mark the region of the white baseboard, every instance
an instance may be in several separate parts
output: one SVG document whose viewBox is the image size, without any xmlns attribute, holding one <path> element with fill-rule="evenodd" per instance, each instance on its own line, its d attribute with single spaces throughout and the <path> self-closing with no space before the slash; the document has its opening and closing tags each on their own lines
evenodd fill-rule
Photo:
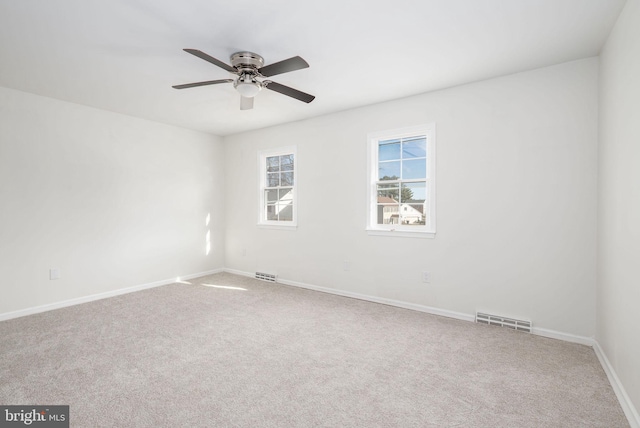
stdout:
<svg viewBox="0 0 640 428">
<path fill-rule="evenodd" d="M 441 309 L 422 305 L 373 296 L 336 289 L 324 287 L 278 278 L 277 283 L 341 296 L 346 297 L 403 308 L 467 321 L 474 321 L 475 317 L 472 315 Z M 225 268 L 224 271 L 230 273 L 250 277 L 255 277 L 254 273 Z"/>
<path fill-rule="evenodd" d="M 592 347 L 596 343 L 594 339 L 590 337 L 580 336 L 548 329 L 540 328 L 533 326 L 532 329 L 532 334 L 549 338 L 580 344 Z"/>
<path fill-rule="evenodd" d="M 408 309 L 431 314 L 438 315 L 461 320 L 473 322 L 476 318 L 472 315 L 416 304 L 368 295 L 324 287 L 311 285 L 290 280 L 278 279 L 277 282 L 283 284 L 331 294 L 372 302 L 382 304 Z"/>
<path fill-rule="evenodd" d="M 252 273 L 238 270 L 226 268 L 224 268 L 223 271 L 229 273 L 237 275 L 244 276 L 248 277 L 255 278 L 255 273 Z"/>
<path fill-rule="evenodd" d="M 609 380 L 616 395 L 627 418 L 631 428 L 640 428 L 640 416 L 637 410 L 633 404 L 625 389 L 619 379 L 616 373 L 603 350 L 597 341 L 594 341 L 593 348 Z"/>
<path fill-rule="evenodd" d="M 214 270 L 197 273 L 153 282 L 101 293 L 44 305 L 33 307 L 11 312 L 0 314 L 0 321 L 16 318 L 71 306 L 130 293 L 156 287 L 175 283 L 177 279 L 190 279 L 222 272 L 223 268 Z"/>
<path fill-rule="evenodd" d="M 187 276 L 180 276 L 171 280 L 170 284 L 171 283 L 177 282 L 176 279 L 183 280 L 187 280 L 197 278 L 204 276 L 211 275 L 224 272 L 224 268 L 219 268 L 212 270 L 198 273 L 186 275 Z"/>
</svg>

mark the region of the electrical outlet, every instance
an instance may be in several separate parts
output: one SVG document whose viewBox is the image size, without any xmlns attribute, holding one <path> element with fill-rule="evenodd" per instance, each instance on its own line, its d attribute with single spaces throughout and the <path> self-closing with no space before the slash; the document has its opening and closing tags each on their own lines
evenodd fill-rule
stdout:
<svg viewBox="0 0 640 428">
<path fill-rule="evenodd" d="M 350 262 L 348 261 L 344 261 L 343 264 L 343 271 L 349 271 L 350 269 Z"/>
<path fill-rule="evenodd" d="M 246 250 L 244 247 L 241 251 L 242 256 L 246 256 L 247 251 Z"/>
<path fill-rule="evenodd" d="M 61 275 L 60 269 L 58 268 L 51 268 L 50 271 L 50 280 L 55 280 L 60 279 Z"/>
<path fill-rule="evenodd" d="M 425 283 L 430 283 L 431 281 L 431 273 L 427 271 L 423 271 L 422 274 L 422 282 Z"/>
</svg>

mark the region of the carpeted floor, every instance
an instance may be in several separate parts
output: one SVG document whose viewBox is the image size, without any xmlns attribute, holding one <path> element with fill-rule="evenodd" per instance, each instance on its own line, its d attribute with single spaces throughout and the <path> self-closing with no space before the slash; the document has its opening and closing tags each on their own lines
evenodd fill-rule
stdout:
<svg viewBox="0 0 640 428">
<path fill-rule="evenodd" d="M 229 274 L 218 274 L 198 279 L 21 318 L 0 322 L 0 404 L 70 404 L 71 427 L 614 427 L 629 426 L 592 348 L 531 335 L 277 284 L 272 284 Z"/>
</svg>

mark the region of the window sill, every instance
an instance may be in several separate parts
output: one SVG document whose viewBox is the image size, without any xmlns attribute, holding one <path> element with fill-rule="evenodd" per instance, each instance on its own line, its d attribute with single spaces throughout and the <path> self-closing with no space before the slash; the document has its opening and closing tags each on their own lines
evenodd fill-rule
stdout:
<svg viewBox="0 0 640 428">
<path fill-rule="evenodd" d="M 377 236 L 396 237 L 411 238 L 434 239 L 436 234 L 435 232 L 419 231 L 397 230 L 375 229 L 367 229 L 367 234 L 373 236 Z"/>
<path fill-rule="evenodd" d="M 284 224 L 264 223 L 258 223 L 257 226 L 262 229 L 284 230 L 296 230 L 297 228 L 297 224 Z"/>
</svg>

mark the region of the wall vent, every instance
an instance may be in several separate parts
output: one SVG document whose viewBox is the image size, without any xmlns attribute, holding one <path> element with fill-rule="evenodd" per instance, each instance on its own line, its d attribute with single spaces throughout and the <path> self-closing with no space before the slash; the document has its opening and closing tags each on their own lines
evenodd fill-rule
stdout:
<svg viewBox="0 0 640 428">
<path fill-rule="evenodd" d="M 532 322 L 528 321 L 520 320 L 489 314 L 477 312 L 476 315 L 476 323 L 480 323 L 490 325 L 505 327 L 510 328 L 514 330 L 526 332 L 531 333 Z"/>
<path fill-rule="evenodd" d="M 272 274 L 269 274 L 260 272 L 256 272 L 255 274 L 255 278 L 261 280 L 271 282 L 276 282 L 276 275 Z"/>
</svg>

